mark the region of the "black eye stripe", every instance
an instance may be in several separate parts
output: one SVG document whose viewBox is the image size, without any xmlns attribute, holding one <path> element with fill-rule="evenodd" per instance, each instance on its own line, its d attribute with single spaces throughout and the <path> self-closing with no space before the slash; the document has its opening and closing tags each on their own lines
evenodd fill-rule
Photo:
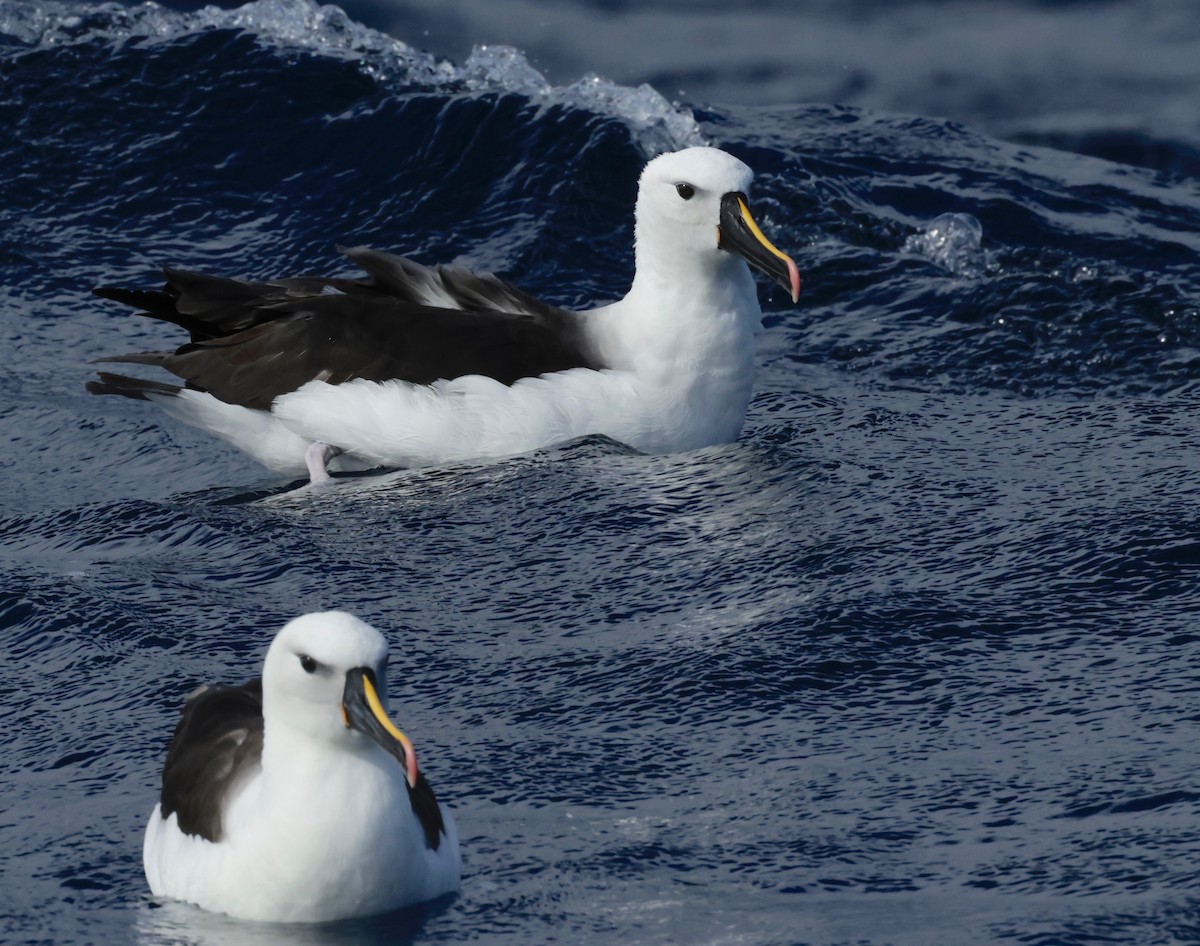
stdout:
<svg viewBox="0 0 1200 946">
<path fill-rule="evenodd" d="M 299 654 L 299 660 L 301 665 L 305 672 L 311 674 L 315 672 L 318 666 L 318 662 L 313 658 L 305 654 Z"/>
<path fill-rule="evenodd" d="M 675 185 L 677 192 L 682 199 L 689 200 L 694 196 L 695 189 L 691 184 L 681 182 Z"/>
</svg>

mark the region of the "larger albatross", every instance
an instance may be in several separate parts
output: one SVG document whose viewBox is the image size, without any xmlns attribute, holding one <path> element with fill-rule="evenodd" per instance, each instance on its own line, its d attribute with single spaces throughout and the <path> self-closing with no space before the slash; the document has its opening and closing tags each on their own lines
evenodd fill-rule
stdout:
<svg viewBox="0 0 1200 946">
<path fill-rule="evenodd" d="M 98 360 L 161 366 L 185 381 L 183 386 L 104 372 L 87 390 L 154 401 L 177 418 L 224 438 L 275 471 L 291 474 L 307 472 L 314 483 L 328 479 L 327 469 L 423 466 L 513 455 L 590 434 L 602 434 L 648 454 L 682 451 L 735 440 L 743 427 L 754 376 L 754 337 L 762 317 L 748 263 L 776 279 L 796 302 L 802 283 L 795 263 L 768 240 L 751 215 L 747 197 L 753 174 L 742 161 L 716 148 L 698 147 L 661 155 L 647 164 L 640 179 L 636 208 L 634 281 L 623 300 L 587 311 L 571 312 L 546 304 L 495 277 L 452 266 L 429 267 L 366 247 L 343 251 L 369 274 L 370 280 L 304 277 L 252 282 L 168 269 L 162 292 L 99 288 L 95 292 L 187 329 L 192 340 L 173 352 L 145 352 Z"/>
<path fill-rule="evenodd" d="M 387 709 L 386 642 L 377 630 L 343 611 L 307 614 L 288 623 L 269 646 L 261 678 L 241 686 L 207 686 L 189 697 L 166 757 L 160 803 L 154 807 L 145 833 L 143 859 L 151 892 L 245 919 L 272 921 L 324 921 L 383 913 L 456 891 L 462 869 L 457 831 L 451 813 L 439 804 L 420 770 L 411 741 L 390 722 Z"/>
</svg>

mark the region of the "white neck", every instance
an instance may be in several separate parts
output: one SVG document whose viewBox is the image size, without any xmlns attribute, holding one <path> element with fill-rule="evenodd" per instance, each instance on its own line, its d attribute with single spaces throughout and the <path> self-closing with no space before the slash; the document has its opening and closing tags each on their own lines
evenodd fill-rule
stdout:
<svg viewBox="0 0 1200 946">
<path fill-rule="evenodd" d="M 732 255 L 721 253 L 716 262 L 686 253 L 675 254 L 676 260 L 647 262 L 639 248 L 639 263 L 632 287 L 621 301 L 593 312 L 592 330 L 606 362 L 616 369 L 630 370 L 649 380 L 670 384 L 672 379 L 704 372 L 752 372 L 753 336 L 762 323 L 754 282 L 745 263 Z"/>
</svg>

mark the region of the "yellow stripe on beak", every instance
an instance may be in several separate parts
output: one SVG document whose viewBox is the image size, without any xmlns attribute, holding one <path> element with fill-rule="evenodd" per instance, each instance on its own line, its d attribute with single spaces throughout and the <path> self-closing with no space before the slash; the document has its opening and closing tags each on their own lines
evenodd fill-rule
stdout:
<svg viewBox="0 0 1200 946">
<path fill-rule="evenodd" d="M 417 757 L 412 743 L 408 736 L 396 727 L 389 718 L 373 685 L 368 675 L 363 677 L 363 687 L 368 706 L 377 720 L 387 731 L 394 738 L 404 747 L 406 758 L 406 778 L 410 788 L 416 787 L 418 773 Z"/>
<path fill-rule="evenodd" d="M 739 197 L 737 201 L 746 226 L 765 249 L 780 259 L 788 263 L 792 263 L 791 257 L 779 250 L 765 235 L 756 223 L 745 201 Z"/>
<path fill-rule="evenodd" d="M 795 262 L 768 239 L 752 216 L 745 195 L 740 192 L 730 192 L 721 197 L 717 247 L 741 257 L 750 265 L 769 276 L 790 293 L 793 302 L 797 301 L 801 287 L 801 278 Z"/>
</svg>

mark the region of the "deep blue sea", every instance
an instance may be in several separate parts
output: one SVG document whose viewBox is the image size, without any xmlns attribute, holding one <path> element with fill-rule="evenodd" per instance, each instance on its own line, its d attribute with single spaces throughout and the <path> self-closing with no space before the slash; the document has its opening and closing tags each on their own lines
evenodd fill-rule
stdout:
<svg viewBox="0 0 1200 946">
<path fill-rule="evenodd" d="M 6 944 L 632 944 L 1038 944 L 1197 944 L 1200 936 L 1200 21 L 1193 0 L 733 3 L 433 0 L 336 8 L 273 0 L 234 10 L 0 0 L 0 941 Z M 641 163 L 658 151 L 703 142 L 727 148 L 758 171 L 753 205 L 765 230 L 796 257 L 806 283 L 798 306 L 764 282 L 759 382 L 742 439 L 731 445 L 657 458 L 594 438 L 499 463 L 345 478 L 314 494 L 142 403 L 85 394 L 91 358 L 175 344 L 178 334 L 89 295 L 95 284 L 154 285 L 163 264 L 249 277 L 349 271 L 334 245 L 363 244 L 494 271 L 562 306 L 619 298 L 631 279 L 632 200 Z M 302 928 L 237 923 L 150 898 L 141 869 L 141 837 L 181 699 L 199 683 L 252 677 L 275 630 L 298 612 L 332 607 L 351 609 L 390 636 L 393 710 L 463 834 L 463 890 L 449 902 L 368 921 Z"/>
</svg>

